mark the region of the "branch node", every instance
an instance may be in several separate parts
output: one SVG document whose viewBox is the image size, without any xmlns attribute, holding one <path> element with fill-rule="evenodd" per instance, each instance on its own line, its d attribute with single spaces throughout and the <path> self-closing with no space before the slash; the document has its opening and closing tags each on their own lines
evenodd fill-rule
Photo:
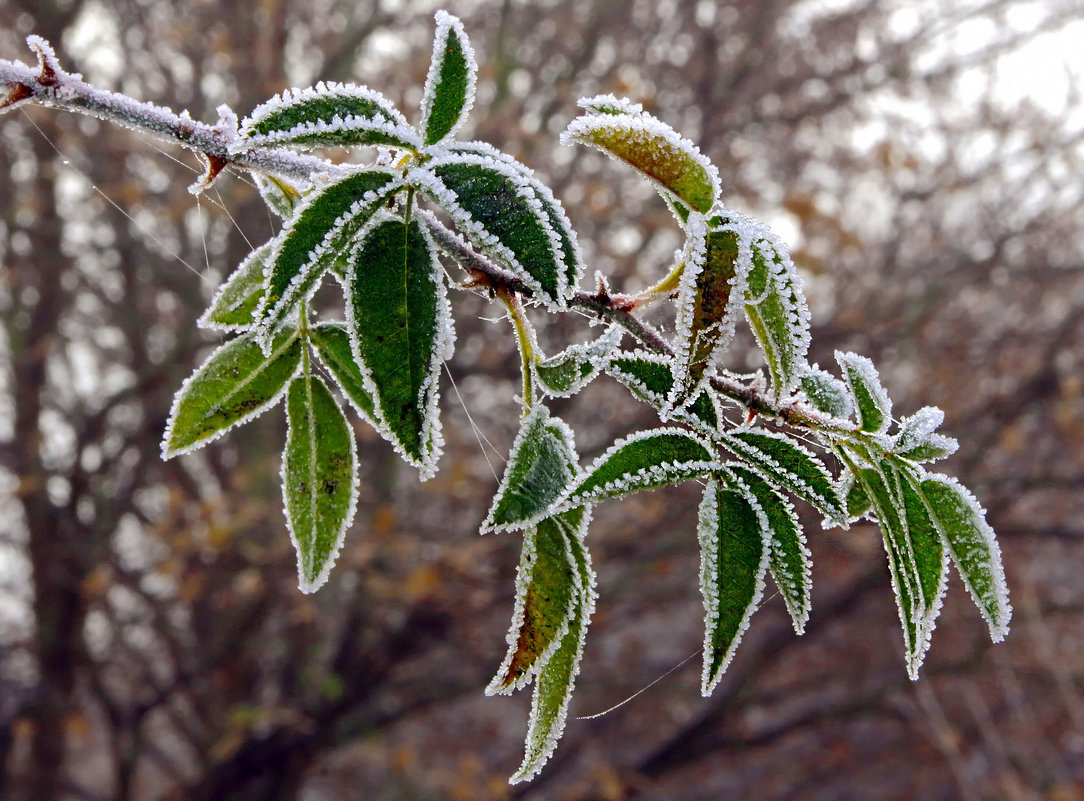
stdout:
<svg viewBox="0 0 1084 801">
<path fill-rule="evenodd" d="M 199 195 L 213 184 L 216 179 L 227 166 L 230 163 L 228 159 L 211 153 L 200 152 L 205 162 L 205 171 L 199 179 L 188 187 L 188 191 L 194 195 Z"/>
</svg>

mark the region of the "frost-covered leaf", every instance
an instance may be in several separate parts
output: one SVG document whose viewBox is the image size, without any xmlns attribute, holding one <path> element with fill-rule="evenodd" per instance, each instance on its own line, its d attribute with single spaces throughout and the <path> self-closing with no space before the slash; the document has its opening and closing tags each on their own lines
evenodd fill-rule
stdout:
<svg viewBox="0 0 1084 801">
<path fill-rule="evenodd" d="M 993 641 L 1000 642 L 1007 633 L 1012 610 L 1008 598 L 1008 591 L 999 547 L 994 533 L 985 520 L 985 512 L 971 493 L 953 478 L 939 474 L 930 474 L 921 481 L 921 491 L 932 520 L 939 534 L 949 551 L 965 584 L 988 625 Z"/>
<path fill-rule="evenodd" d="M 689 479 L 708 475 L 719 466 L 712 447 L 698 438 L 680 429 L 661 428 L 637 433 L 617 442 L 598 458 L 586 473 L 560 502 L 561 509 L 596 502 L 662 486 L 679 484 Z"/>
<path fill-rule="evenodd" d="M 600 114 L 623 115 L 628 114 L 640 116 L 644 116 L 644 110 L 642 104 L 632 102 L 627 98 L 618 98 L 612 94 L 603 94 L 588 98 L 584 97 L 578 100 L 576 104 L 588 114 Z"/>
<path fill-rule="evenodd" d="M 580 143 L 598 148 L 615 158 L 627 163 L 672 193 L 691 208 L 703 214 L 707 214 L 719 196 L 720 188 L 717 170 L 693 143 L 681 136 L 668 125 L 642 111 L 619 113 L 610 101 L 606 99 L 602 112 L 582 115 L 571 122 L 561 136 L 562 144 Z"/>
<path fill-rule="evenodd" d="M 417 132 L 387 98 L 378 92 L 357 84 L 321 83 L 309 88 L 287 90 L 257 107 L 242 123 L 234 150 L 239 151 L 254 147 L 272 147 L 286 145 L 313 147 L 358 146 L 385 146 L 417 152 L 423 144 Z"/>
<path fill-rule="evenodd" d="M 624 331 L 619 326 L 612 326 L 601 336 L 588 342 L 570 346 L 560 353 L 537 362 L 534 366 L 536 377 L 547 393 L 559 397 L 568 397 L 577 393 L 596 376 L 607 359 L 620 342 Z"/>
<path fill-rule="evenodd" d="M 456 226 L 483 253 L 507 267 L 535 292 L 538 298 L 550 305 L 563 306 L 568 289 L 569 269 L 565 261 L 564 245 L 538 195 L 519 170 L 501 160 L 471 153 L 450 153 L 411 171 L 409 178 L 450 215 Z"/>
<path fill-rule="evenodd" d="M 774 485 L 782 488 L 809 503 L 835 522 L 844 522 L 845 514 L 830 477 L 822 462 L 810 452 L 791 439 L 781 434 L 761 429 L 748 429 L 722 435 L 723 443 L 735 454 Z"/>
<path fill-rule="evenodd" d="M 323 322 L 309 327 L 309 340 L 316 350 L 321 362 L 327 367 L 339 388 L 348 399 L 362 418 L 375 425 L 377 418 L 374 401 L 366 385 L 365 376 L 353 353 L 346 325 L 340 322 Z"/>
<path fill-rule="evenodd" d="M 509 155 L 486 143 L 476 142 L 454 143 L 448 147 L 449 151 L 460 154 L 472 154 L 496 159 L 518 173 L 521 181 L 530 187 L 545 213 L 553 230 L 559 239 L 561 247 L 561 258 L 566 279 L 567 291 L 571 292 L 576 288 L 584 270 L 583 258 L 576 234 L 562 205 L 546 184 L 539 180 L 531 169 Z"/>
<path fill-rule="evenodd" d="M 381 171 L 365 171 L 351 175 L 319 192 L 313 192 L 288 225 L 275 239 L 265 279 L 265 294 L 256 315 L 264 331 L 264 337 L 292 312 L 296 305 L 315 289 L 324 273 L 351 248 L 358 233 L 390 196 L 404 186 L 392 173 Z"/>
<path fill-rule="evenodd" d="M 221 286 L 197 324 L 201 327 L 229 331 L 244 331 L 255 325 L 255 314 L 264 294 L 264 276 L 273 242 L 268 242 L 252 251 L 239 266 Z"/>
<path fill-rule="evenodd" d="M 852 353 L 845 353 L 837 351 L 835 357 L 842 371 L 842 375 L 848 386 L 856 412 L 858 425 L 862 431 L 880 433 L 887 429 L 891 421 L 892 403 L 882 385 L 876 368 L 868 358 Z"/>
<path fill-rule="evenodd" d="M 383 216 L 374 221 L 353 254 L 348 274 L 347 325 L 355 358 L 362 368 L 369 394 L 374 398 L 382 432 L 389 437 L 401 455 L 427 478 L 434 474 L 442 446 L 438 404 L 438 381 L 442 362 L 451 356 L 454 335 L 441 267 L 427 232 L 417 223 Z"/>
<path fill-rule="evenodd" d="M 478 69 L 470 43 L 460 20 L 440 9 L 436 14 L 436 30 L 432 56 L 421 103 L 422 117 L 421 126 L 427 147 L 454 135 L 464 122 L 473 104 Z"/>
<path fill-rule="evenodd" d="M 854 411 L 850 393 L 846 385 L 839 379 L 827 372 L 814 367 L 803 373 L 800 378 L 800 387 L 809 403 L 819 411 L 839 419 L 848 419 Z"/>
<path fill-rule="evenodd" d="M 631 391 L 636 397 L 660 411 L 667 407 L 673 384 L 673 370 L 667 357 L 643 351 L 617 353 L 606 363 L 606 371 Z M 693 401 L 671 412 L 671 417 L 706 432 L 713 432 L 718 429 L 719 413 L 712 393 L 706 387 Z"/>
<path fill-rule="evenodd" d="M 710 695 L 728 666 L 763 593 L 765 573 L 769 563 L 770 549 L 755 502 L 745 487 L 728 487 L 714 481 L 707 485 L 699 510 L 698 533 L 701 549 L 700 585 L 705 609 L 705 636 L 703 650 L 702 695 Z"/>
<path fill-rule="evenodd" d="M 586 528 L 587 516 L 585 508 L 581 507 L 552 518 L 546 518 L 526 528 L 516 582 L 516 599 L 511 625 L 507 639 L 509 650 L 495 676 L 486 689 L 486 695 L 510 693 L 523 687 L 543 668 L 568 632 L 572 618 L 582 600 L 583 589 L 581 572 L 572 548 L 572 537 L 583 536 L 577 532 Z"/>
<path fill-rule="evenodd" d="M 742 278 L 739 274 L 739 237 L 735 230 L 709 227 L 700 215 L 691 215 L 686 227 L 687 241 L 683 257 L 684 264 L 679 284 L 676 303 L 674 374 L 675 379 L 664 414 L 694 398 L 710 369 L 730 343 L 740 309 Z"/>
<path fill-rule="evenodd" d="M 168 458 L 196 449 L 220 436 L 233 427 L 254 418 L 276 403 L 299 366 L 302 348 L 296 329 L 283 328 L 274 339 L 270 352 L 267 356 L 251 333 L 242 335 L 219 347 L 184 383 L 175 396 L 162 447 L 163 457 Z"/>
<path fill-rule="evenodd" d="M 864 516 L 871 508 L 870 498 L 861 481 L 857 481 L 851 471 L 845 471 L 841 477 L 837 492 L 838 496 L 844 500 L 844 506 L 846 510 L 846 522 L 850 523 Z"/>
<path fill-rule="evenodd" d="M 572 431 L 559 418 L 552 418 L 544 404 L 537 404 L 524 419 L 509 456 L 505 472 L 488 514 L 481 528 L 482 532 L 503 531 L 531 525 L 546 515 L 548 508 L 566 491 L 578 471 Z"/>
<path fill-rule="evenodd" d="M 769 568 L 790 615 L 796 632 L 802 634 L 809 615 L 811 603 L 811 555 L 806 545 L 806 539 L 792 504 L 756 473 L 739 465 L 729 464 L 726 468 L 752 495 L 763 516 L 762 523 L 766 523 L 765 535 L 770 543 Z"/>
<path fill-rule="evenodd" d="M 958 444 L 957 439 L 934 433 L 944 420 L 944 412 L 936 407 L 924 407 L 913 415 L 900 421 L 898 433 L 893 444 L 893 452 L 915 462 L 925 462 L 945 458 L 957 450 Z"/>
<path fill-rule="evenodd" d="M 561 526 L 565 532 L 580 574 L 581 590 L 566 633 L 557 649 L 538 673 L 534 689 L 523 763 L 508 782 L 514 784 L 529 780 L 539 772 L 552 754 L 565 726 L 567 712 L 579 670 L 587 628 L 594 609 L 595 591 L 595 578 L 583 540 L 585 525 L 577 529 L 568 521 Z M 559 521 L 573 514 L 575 509 L 555 519 Z"/>
<path fill-rule="evenodd" d="M 745 308 L 746 316 L 762 351 L 765 355 L 776 399 L 782 399 L 794 392 L 799 374 L 806 368 L 806 356 L 809 346 L 809 310 L 804 296 L 803 283 L 790 257 L 785 244 L 764 226 L 760 226 L 760 237 L 752 245 L 752 269 L 746 277 L 745 296 Z"/>
<path fill-rule="evenodd" d="M 941 608 L 943 596 L 947 587 L 948 569 L 948 551 L 941 539 L 921 496 L 921 489 L 917 479 L 909 473 L 895 470 L 892 478 L 896 482 L 898 494 L 902 498 L 908 537 L 918 576 L 923 604 L 927 611 L 924 622 L 931 632 Z"/>
<path fill-rule="evenodd" d="M 298 557 L 298 573 L 301 592 L 311 593 L 323 585 L 336 559 L 355 510 L 357 465 L 354 434 L 337 402 L 321 378 L 303 372 L 290 383 L 286 402 L 288 426 L 286 442 L 282 458 L 282 492 L 287 523 Z"/>
<path fill-rule="evenodd" d="M 251 176 L 267 206 L 282 219 L 290 219 L 296 209 L 301 203 L 305 193 L 311 189 L 312 185 L 292 182 L 277 176 L 268 175 L 257 171 L 252 171 Z"/>
</svg>

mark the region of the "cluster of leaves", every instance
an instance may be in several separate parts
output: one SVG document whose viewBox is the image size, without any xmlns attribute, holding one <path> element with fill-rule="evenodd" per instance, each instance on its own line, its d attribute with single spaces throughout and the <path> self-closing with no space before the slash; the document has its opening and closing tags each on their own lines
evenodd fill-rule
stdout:
<svg viewBox="0 0 1084 801">
<path fill-rule="evenodd" d="M 593 506 L 608 499 L 698 479 L 704 487 L 698 522 L 705 621 L 702 692 L 708 695 L 721 679 L 772 575 L 799 634 L 810 615 L 811 557 L 792 499 L 810 504 L 834 527 L 865 517 L 880 525 L 902 626 L 908 673 L 917 677 L 954 562 L 997 641 L 1006 633 L 1010 610 L 997 544 L 974 497 L 953 479 L 922 466 L 952 453 L 957 443 L 936 431 L 944 415 L 930 407 L 902 420 L 891 434 L 891 403 L 871 362 L 853 353 L 836 354 L 841 378 L 808 363 L 809 317 L 801 280 L 783 244 L 768 228 L 722 205 L 717 170 L 693 144 L 637 105 L 609 95 L 584 100 L 561 141 L 598 148 L 653 181 L 686 235 L 672 270 L 656 286 L 623 301 L 603 335 L 546 358 L 520 305 L 525 300 L 559 314 L 575 300 L 584 263 L 562 205 L 526 166 L 486 144 L 454 139 L 473 103 L 477 66 L 460 21 L 438 11 L 436 37 L 417 128 L 380 94 L 362 86 L 336 84 L 286 92 L 259 106 L 242 123 L 232 144 L 236 152 L 275 148 L 378 147 L 376 163 L 305 184 L 257 173 L 265 201 L 285 220 L 281 233 L 253 251 L 221 288 L 200 323 L 240 334 L 214 352 L 177 393 L 163 447 L 166 458 L 192 451 L 285 399 L 288 425 L 282 463 L 284 511 L 297 552 L 301 590 L 311 593 L 325 581 L 353 516 L 356 494 L 357 445 L 342 399 L 426 478 L 434 474 L 441 451 L 438 371 L 452 353 L 454 337 L 443 256 L 459 262 L 502 303 L 513 321 L 524 368 L 522 423 L 482 532 L 523 532 L 508 652 L 486 692 L 507 693 L 535 682 L 525 759 L 511 781 L 531 779 L 549 758 L 562 731 L 595 599 L 594 578 L 585 540 Z M 617 441 L 587 467 L 581 467 L 570 428 L 547 410 L 546 398 L 571 396 L 604 373 L 656 410 L 660 425 Z M 721 362 L 738 324 L 747 324 L 764 355 L 768 375 L 744 378 L 726 373 Z M 313 321 L 308 300 L 328 274 L 343 288 L 344 320 Z M 674 322 L 670 337 L 655 336 L 632 312 L 653 303 L 672 303 Z M 741 410 L 742 425 L 723 417 L 728 404 Z M 829 454 L 838 462 L 834 476 L 824 461 Z"/>
</svg>

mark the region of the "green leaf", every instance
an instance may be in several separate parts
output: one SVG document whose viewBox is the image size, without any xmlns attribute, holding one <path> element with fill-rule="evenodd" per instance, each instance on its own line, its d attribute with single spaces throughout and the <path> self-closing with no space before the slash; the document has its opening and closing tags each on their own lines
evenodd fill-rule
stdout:
<svg viewBox="0 0 1084 801">
<path fill-rule="evenodd" d="M 586 522 L 578 526 L 572 521 L 579 510 L 572 510 L 556 518 L 567 538 L 579 571 L 581 590 L 570 620 L 568 629 L 559 646 L 538 673 L 534 690 L 523 763 L 508 782 L 514 784 L 529 780 L 539 772 L 551 756 L 564 729 L 569 706 L 581 660 L 587 628 L 594 609 L 595 591 L 595 577 L 583 541 L 586 530 Z"/>
<path fill-rule="evenodd" d="M 583 593 L 581 574 L 566 528 L 576 532 L 587 525 L 586 509 L 580 507 L 557 517 L 544 519 L 526 529 L 516 581 L 517 596 L 507 641 L 510 648 L 497 673 L 486 689 L 486 695 L 505 694 L 522 688 L 544 667 L 569 631 L 573 616 L 578 612 Z"/>
<path fill-rule="evenodd" d="M 408 178 L 426 193 L 449 214 L 456 226 L 482 253 L 508 268 L 533 291 L 538 299 L 558 308 L 564 305 L 568 289 L 569 272 L 561 236 L 554 229 L 546 210 L 535 191 L 518 170 L 503 161 L 479 155 L 450 153 L 411 171 Z"/>
<path fill-rule="evenodd" d="M 255 147 L 274 147 L 284 145 L 315 147 L 354 146 L 386 146 L 416 152 L 422 148 L 419 135 L 390 101 L 378 92 L 357 84 L 321 83 L 309 88 L 287 90 L 257 107 L 241 124 L 238 141 L 230 148 L 236 153 Z"/>
<path fill-rule="evenodd" d="M 355 438 L 343 412 L 323 381 L 317 376 L 303 373 L 290 383 L 287 399 L 288 432 L 282 459 L 282 488 L 287 524 L 297 553 L 300 590 L 310 594 L 324 584 L 335 561 L 355 511 L 357 466 Z"/>
<path fill-rule="evenodd" d="M 623 330 L 618 326 L 610 326 L 603 335 L 589 342 L 573 345 L 556 355 L 539 361 L 534 365 L 535 375 L 546 392 L 557 397 L 568 397 L 577 393 L 596 376 L 604 363 L 619 343 L 623 335 Z"/>
<path fill-rule="evenodd" d="M 420 469 L 423 479 L 434 474 L 442 446 L 438 404 L 438 382 L 442 362 L 451 356 L 454 339 L 450 310 L 443 281 L 443 273 L 427 233 L 415 219 L 408 222 L 382 215 L 373 224 L 354 253 L 348 276 L 347 326 L 356 360 L 361 366 L 369 393 L 374 399 L 382 430 L 406 460 Z"/>
<path fill-rule="evenodd" d="M 770 545 L 769 569 L 791 617 L 796 633 L 802 634 L 809 617 L 811 605 L 811 555 L 806 545 L 806 539 L 792 504 L 756 473 L 739 465 L 727 464 L 727 471 L 748 491 L 762 515 L 761 524 L 766 525 L 765 536 Z"/>
<path fill-rule="evenodd" d="M 845 519 L 845 514 L 830 477 L 822 462 L 806 449 L 784 435 L 762 429 L 750 429 L 721 435 L 723 443 L 735 454 L 771 483 L 786 490 L 815 507 L 833 521 L 842 523 Z"/>
<path fill-rule="evenodd" d="M 756 510 L 747 492 L 737 488 L 728 488 L 712 480 L 707 486 L 699 509 L 698 533 L 701 549 L 700 585 L 705 609 L 705 636 L 703 650 L 702 695 L 709 696 L 729 665 L 763 593 L 765 573 L 769 564 L 769 545 Z"/>
<path fill-rule="evenodd" d="M 281 218 L 289 220 L 303 200 L 304 194 L 312 188 L 309 183 L 295 183 L 277 176 L 270 175 L 251 170 L 250 174 L 268 208 Z"/>
<path fill-rule="evenodd" d="M 624 385 L 638 398 L 661 412 L 667 406 L 673 385 L 673 373 L 668 357 L 639 350 L 619 353 L 609 359 L 606 365 L 607 372 Z M 692 402 L 671 411 L 671 417 L 709 434 L 718 430 L 719 414 L 711 391 L 706 387 Z"/>
<path fill-rule="evenodd" d="M 841 478 L 837 492 L 839 497 L 844 499 L 844 506 L 846 510 L 846 522 L 850 523 L 864 516 L 871 509 L 871 501 L 861 481 L 857 481 L 852 473 L 845 471 Z"/>
<path fill-rule="evenodd" d="M 841 368 L 843 377 L 848 386 L 856 412 L 858 425 L 862 431 L 880 433 L 887 429 L 891 421 L 892 404 L 880 381 L 879 375 L 874 365 L 868 358 L 852 353 L 845 353 L 837 351 L 835 357 Z"/>
<path fill-rule="evenodd" d="M 551 506 L 566 490 L 578 472 L 572 431 L 559 418 L 551 418 L 545 405 L 537 404 L 524 419 L 519 433 L 513 445 L 502 480 L 488 514 L 481 528 L 481 532 L 504 531 L 529 526 L 545 516 Z"/>
<path fill-rule="evenodd" d="M 365 376 L 355 358 L 351 347 L 349 335 L 345 324 L 340 322 L 324 322 L 309 328 L 309 341 L 314 346 L 321 361 L 329 370 L 339 388 L 348 399 L 361 417 L 375 426 L 377 419 L 374 400 L 367 388 Z"/>
<path fill-rule="evenodd" d="M 167 459 L 203 446 L 232 428 L 254 418 L 275 404 L 283 393 L 288 382 L 298 369 L 302 348 L 296 329 L 288 328 L 280 331 L 273 342 L 270 354 L 266 355 L 250 333 L 241 335 L 220 347 L 186 380 L 175 396 L 162 447 L 163 457 Z"/>
<path fill-rule="evenodd" d="M 943 596 L 947 588 L 948 570 L 948 553 L 946 545 L 942 541 L 921 495 L 921 486 L 917 478 L 908 472 L 894 470 L 892 476 L 897 486 L 898 495 L 902 497 L 908 537 L 918 576 L 923 604 L 928 613 L 925 622 L 931 632 L 941 608 Z"/>
<path fill-rule="evenodd" d="M 698 148 L 663 122 L 646 113 L 610 113 L 609 108 L 606 113 L 589 113 L 573 120 L 561 135 L 562 145 L 577 143 L 593 146 L 630 165 L 669 191 L 695 211 L 707 214 L 717 199 L 720 191 L 717 171 L 708 159 L 701 154 Z"/>
<path fill-rule="evenodd" d="M 845 420 L 849 418 L 854 410 L 849 391 L 846 385 L 839 379 L 827 372 L 814 367 L 807 370 L 800 378 L 800 387 L 809 403 L 817 410 L 836 418 Z"/>
<path fill-rule="evenodd" d="M 561 501 L 560 506 L 564 508 L 596 502 L 662 486 L 680 484 L 687 480 L 708 475 L 719 467 L 711 446 L 681 429 L 661 428 L 637 433 L 617 442 L 598 458 L 586 474 Z"/>
<path fill-rule="evenodd" d="M 893 444 L 893 452 L 914 462 L 932 461 L 946 457 L 957 451 L 958 443 L 954 438 L 934 433 L 944 419 L 944 412 L 936 407 L 924 407 L 914 414 L 900 421 L 898 433 Z"/>
<path fill-rule="evenodd" d="M 741 308 L 739 296 L 734 292 L 739 256 L 739 240 L 735 231 L 707 228 L 702 217 L 691 217 L 687 225 L 687 242 L 676 304 L 674 373 L 675 381 L 663 412 L 666 416 L 674 408 L 682 406 L 702 389 L 704 376 L 727 348 L 733 336 L 736 320 Z"/>
<path fill-rule="evenodd" d="M 365 171 L 349 176 L 319 192 L 310 194 L 291 222 L 274 240 L 269 269 L 265 277 L 265 296 L 256 314 L 266 336 L 296 308 L 297 304 L 314 291 L 324 273 L 354 245 L 358 233 L 374 214 L 404 184 L 391 173 L 380 171 Z"/>
<path fill-rule="evenodd" d="M 252 251 L 226 281 L 221 285 L 208 308 L 197 323 L 200 327 L 228 331 L 245 331 L 255 326 L 255 313 L 264 296 L 264 276 L 273 242 L 268 242 Z"/>
<path fill-rule="evenodd" d="M 1008 598 L 1008 591 L 999 547 L 994 533 L 985 520 L 985 513 L 972 494 L 954 479 L 940 474 L 929 474 L 921 483 L 921 493 L 934 526 L 951 555 L 965 584 L 988 625 L 993 641 L 1000 642 L 1007 633 L 1012 611 Z"/>
<path fill-rule="evenodd" d="M 745 304 L 746 316 L 767 362 L 774 393 L 777 399 L 785 398 L 794 391 L 799 375 L 806 366 L 806 356 L 809 346 L 809 325 L 810 315 L 802 286 L 802 280 L 795 267 L 784 244 L 764 226 L 758 226 L 757 239 L 752 244 L 752 268 L 746 279 Z"/>
<path fill-rule="evenodd" d="M 425 143 L 428 147 L 454 135 L 464 122 L 473 103 L 478 69 L 468 38 L 459 19 L 439 9 L 436 13 L 437 25 L 431 62 L 423 91 L 421 128 L 425 133 Z"/>
</svg>

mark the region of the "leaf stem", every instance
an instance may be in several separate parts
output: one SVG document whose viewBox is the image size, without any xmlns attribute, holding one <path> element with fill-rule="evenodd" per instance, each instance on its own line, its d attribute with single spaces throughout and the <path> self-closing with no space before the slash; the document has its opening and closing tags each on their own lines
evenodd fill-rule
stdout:
<svg viewBox="0 0 1084 801">
<path fill-rule="evenodd" d="M 518 347 L 521 357 L 521 367 L 523 382 L 524 417 L 528 413 L 533 403 L 533 363 L 535 359 L 535 350 L 533 344 L 533 331 L 524 313 L 522 305 L 517 294 L 501 286 L 497 291 L 496 295 L 506 308 L 516 330 Z"/>
</svg>

